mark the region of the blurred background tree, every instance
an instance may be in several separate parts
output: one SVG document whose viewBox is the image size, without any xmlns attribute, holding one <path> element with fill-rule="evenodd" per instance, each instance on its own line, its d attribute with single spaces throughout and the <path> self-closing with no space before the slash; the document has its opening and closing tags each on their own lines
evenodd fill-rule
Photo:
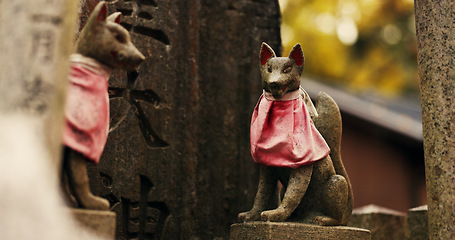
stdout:
<svg viewBox="0 0 455 240">
<path fill-rule="evenodd" d="M 321 81 L 345 87 L 357 93 L 377 94 L 388 97 L 393 97 L 411 94 L 416 96 L 418 92 L 418 78 L 416 68 L 416 48 L 413 0 L 328 0 L 324 1 L 312 0 L 279 0 L 282 13 L 282 26 L 283 54 L 287 54 L 295 43 L 301 42 L 306 57 L 304 76 L 310 76 Z"/>
</svg>

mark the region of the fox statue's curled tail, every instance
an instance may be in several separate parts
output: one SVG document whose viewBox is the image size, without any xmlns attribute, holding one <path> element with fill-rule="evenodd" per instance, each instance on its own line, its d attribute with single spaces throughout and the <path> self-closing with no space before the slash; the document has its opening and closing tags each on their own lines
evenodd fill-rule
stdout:
<svg viewBox="0 0 455 240">
<path fill-rule="evenodd" d="M 353 196 L 351 184 L 341 158 L 341 148 L 342 124 L 341 115 L 337 104 L 326 92 L 320 92 L 317 97 L 316 102 L 316 108 L 318 116 L 313 119 L 315 126 L 324 138 L 329 146 L 331 150 L 330 156 L 334 167 L 337 174 L 343 176 L 346 180 L 348 184 L 348 202 L 340 225 L 347 225 L 348 222 L 352 213 L 353 203 Z"/>
</svg>

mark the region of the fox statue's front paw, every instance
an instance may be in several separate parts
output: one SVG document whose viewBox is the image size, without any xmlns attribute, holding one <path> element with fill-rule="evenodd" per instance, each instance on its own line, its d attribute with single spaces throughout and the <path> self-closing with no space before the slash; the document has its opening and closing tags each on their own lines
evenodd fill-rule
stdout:
<svg viewBox="0 0 455 240">
<path fill-rule="evenodd" d="M 278 222 L 282 222 L 286 220 L 290 215 L 290 213 L 289 213 L 282 208 L 277 208 L 277 209 L 265 211 L 261 213 L 261 220 L 266 221 Z"/>
<path fill-rule="evenodd" d="M 243 222 L 259 220 L 261 216 L 260 215 L 260 211 L 250 210 L 251 211 L 239 213 L 237 218 L 239 222 Z"/>
</svg>

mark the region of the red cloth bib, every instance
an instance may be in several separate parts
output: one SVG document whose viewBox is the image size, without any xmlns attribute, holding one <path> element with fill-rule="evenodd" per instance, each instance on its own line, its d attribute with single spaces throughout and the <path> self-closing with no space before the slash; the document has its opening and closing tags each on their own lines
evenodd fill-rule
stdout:
<svg viewBox="0 0 455 240">
<path fill-rule="evenodd" d="M 265 92 L 260 98 L 255 108 L 252 116 L 250 132 L 251 153 L 255 162 L 265 166 L 297 168 L 301 166 L 310 164 L 322 159 L 331 153 L 329 147 L 321 135 L 311 121 L 310 116 L 306 107 L 300 89 L 284 95 L 282 99 L 276 100 Z"/>
<path fill-rule="evenodd" d="M 82 154 L 93 162 L 98 163 L 106 143 L 109 129 L 109 108 L 108 85 L 108 80 L 110 72 L 106 67 L 93 60 L 88 60 L 81 56 L 77 56 L 77 60 L 73 61 L 70 72 L 67 101 L 65 111 L 65 123 L 63 133 L 63 144 Z"/>
</svg>

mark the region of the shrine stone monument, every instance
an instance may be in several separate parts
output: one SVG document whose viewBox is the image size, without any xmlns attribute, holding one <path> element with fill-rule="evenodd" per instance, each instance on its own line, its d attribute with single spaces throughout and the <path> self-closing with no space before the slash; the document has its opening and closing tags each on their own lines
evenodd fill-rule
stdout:
<svg viewBox="0 0 455 240">
<path fill-rule="evenodd" d="M 1 177 L 0 186 L 2 196 L 0 203 L 2 214 L 0 218 L 0 239 L 99 239 L 98 237 L 82 228 L 75 222 L 66 208 L 60 194 L 59 179 L 61 152 L 61 134 L 69 64 L 69 56 L 73 51 L 73 47 L 79 4 L 77 0 L 16 0 L 12 1 L 0 1 L 0 91 L 0 150 L 2 154 L 0 173 Z"/>
<path fill-rule="evenodd" d="M 68 1 L 56 0 L 17 0 L 13 1 L 0 1 L 0 51 L 3 55 L 0 59 L 0 111 L 3 116 L 22 114 L 29 119 L 35 119 L 36 126 L 32 127 L 37 131 L 29 133 L 36 136 L 44 142 L 44 146 L 50 155 L 50 160 L 56 171 L 60 171 L 61 135 L 64 102 L 65 98 L 69 65 L 69 56 L 73 50 L 74 33 L 79 5 L 77 0 Z"/>
<path fill-rule="evenodd" d="M 455 239 L 455 227 L 454 223 L 455 215 L 455 176 L 454 172 L 455 166 L 455 106 L 454 102 L 455 94 L 455 64 L 454 60 L 455 52 L 454 30 L 455 14 L 453 1 L 444 0 L 440 1 L 430 0 L 431 1 L 415 0 L 417 42 L 418 48 L 418 65 L 420 81 L 425 161 L 425 169 L 427 192 L 429 239 Z"/>
<path fill-rule="evenodd" d="M 353 213 L 349 222 L 349 226 L 367 229 L 371 231 L 371 240 L 401 240 L 406 238 L 406 214 L 404 213 L 371 204 L 371 205 L 364 206 L 353 210 Z"/>
<path fill-rule="evenodd" d="M 278 0 L 233 0 L 225 1 L 203 0 L 178 0 L 174 1 L 152 0 L 121 0 L 108 2 L 109 12 L 121 11 L 123 16 L 121 23 L 131 34 L 133 42 L 147 59 L 137 70 L 129 73 L 114 71 L 110 81 L 111 129 L 105 150 L 98 166 L 92 166 L 90 170 L 91 188 L 94 194 L 107 198 L 117 216 L 116 239 L 228 239 L 230 223 L 235 222 L 238 213 L 250 207 L 254 198 L 258 173 L 251 159 L 249 145 L 249 127 L 251 114 L 261 90 L 259 70 L 255 67 L 257 63 L 257 47 L 265 40 L 280 53 L 280 16 Z M 86 0 L 81 21 L 98 1 Z"/>
<path fill-rule="evenodd" d="M 428 210 L 427 205 L 423 205 L 423 206 L 416 207 L 408 210 L 407 215 L 407 239 L 412 240 L 425 240 L 429 239 L 428 232 Z"/>
</svg>

